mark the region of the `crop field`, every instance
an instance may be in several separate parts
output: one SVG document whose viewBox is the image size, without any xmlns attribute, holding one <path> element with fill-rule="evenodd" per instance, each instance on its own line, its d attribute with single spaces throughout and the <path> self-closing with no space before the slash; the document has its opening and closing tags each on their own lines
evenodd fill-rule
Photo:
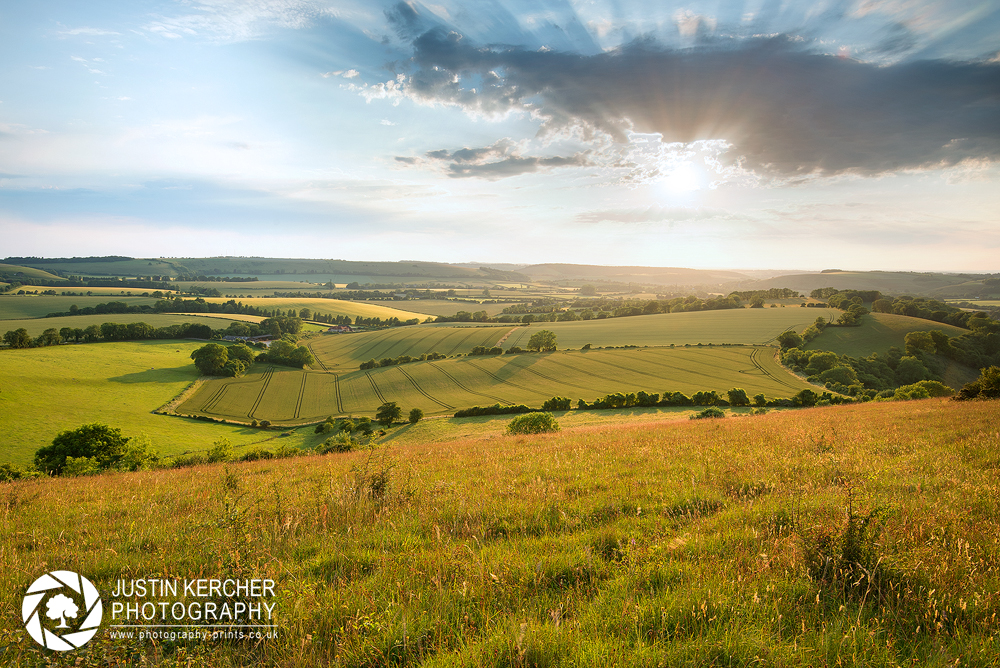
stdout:
<svg viewBox="0 0 1000 668">
<path fill-rule="evenodd" d="M 40 269 L 18 265 L 13 265 L 4 263 L 0 263 L 0 273 L 7 274 L 23 274 L 19 278 L 20 283 L 33 278 L 37 279 L 61 280 L 61 277 Z"/>
<path fill-rule="evenodd" d="M 445 299 L 418 299 L 416 300 L 403 300 L 391 302 L 394 308 L 421 314 L 427 314 L 435 316 L 452 316 L 461 311 L 475 312 L 484 311 L 492 317 L 501 314 L 504 308 L 510 306 L 512 303 L 489 303 L 481 304 L 463 301 L 457 301 Z M 385 302 L 366 301 L 361 303 L 375 305 L 384 304 Z M 497 297 L 509 298 L 509 294 L 498 294 Z M 530 301 L 530 297 L 525 296 L 523 300 Z"/>
<path fill-rule="evenodd" d="M 317 421 L 331 415 L 373 415 L 380 404 L 391 400 L 408 409 L 418 407 L 428 415 L 445 415 L 470 406 L 498 403 L 538 405 L 555 395 L 590 401 L 608 393 L 644 390 L 649 392 L 680 391 L 689 395 L 702 390 L 724 391 L 738 386 L 752 395 L 762 392 L 769 397 L 788 397 L 811 385 L 784 370 L 775 360 L 773 348 L 750 347 L 694 348 L 655 348 L 457 358 L 346 372 L 302 371 L 262 366 L 240 379 L 212 379 L 177 408 L 177 413 L 245 421 L 266 419 L 276 424 L 299 424 Z"/>
<path fill-rule="evenodd" d="M 773 341 L 780 333 L 789 329 L 801 331 L 821 316 L 827 319 L 838 316 L 840 312 L 833 309 L 819 308 L 785 307 L 787 308 L 741 309 L 663 314 L 597 320 L 556 323 L 535 323 L 513 335 L 505 342 L 504 347 L 516 346 L 525 347 L 532 333 L 544 329 L 555 332 L 559 348 L 579 348 L 588 343 L 595 347 L 631 345 L 682 345 L 738 343 L 749 344 L 765 344 Z"/>
<path fill-rule="evenodd" d="M 205 324 L 215 329 L 226 328 L 230 321 L 243 319 L 239 316 L 229 317 L 207 317 L 200 314 L 177 313 L 173 314 L 140 314 L 99 314 L 84 316 L 69 316 L 50 318 L 16 319 L 0 321 L 0 333 L 21 328 L 26 329 L 31 336 L 36 337 L 48 328 L 60 329 L 66 327 L 84 329 L 91 325 L 100 325 L 107 322 L 125 324 L 139 322 L 144 322 L 156 328 L 185 323 L 194 323 Z"/>
<path fill-rule="evenodd" d="M 863 317 L 861 327 L 829 327 L 819 336 L 803 347 L 808 350 L 824 350 L 854 357 L 865 357 L 876 352 L 884 354 L 892 345 L 904 350 L 906 334 L 915 331 L 939 330 L 952 337 L 966 333 L 968 330 L 946 324 L 913 317 L 893 314 L 872 313 Z"/>
<path fill-rule="evenodd" d="M 56 290 L 56 297 L 74 297 L 81 300 L 87 300 L 87 304 L 95 304 L 104 301 L 110 301 L 112 297 L 116 301 L 126 297 L 140 297 L 145 293 L 151 294 L 158 291 L 156 289 L 107 287 L 74 287 L 24 285 L 17 290 L 34 291 Z M 174 294 L 174 290 L 158 290 L 164 294 Z M 37 295 L 41 297 L 52 298 L 52 295 Z M 62 296 L 62 292 L 76 293 Z M 88 301 L 92 299 L 99 299 L 99 301 Z M 85 304 L 79 303 L 81 307 Z"/>
<path fill-rule="evenodd" d="M 50 313 L 61 312 L 68 312 L 71 306 L 75 305 L 81 308 L 93 306 L 110 301 L 120 301 L 126 303 L 130 306 L 139 306 L 144 304 L 153 305 L 157 300 L 153 298 L 133 297 L 116 297 L 112 299 L 101 299 L 93 297 L 37 295 L 0 295 L 0 320 L 38 318 L 43 317 Z"/>
<path fill-rule="evenodd" d="M 151 413 L 178 395 L 200 375 L 190 359 L 191 351 L 204 344 L 190 341 L 157 341 L 70 345 L 0 352 L 0 423 L 4 426 L 0 442 L 0 461 L 22 465 L 30 462 L 36 449 L 48 444 L 59 432 L 95 422 L 121 427 L 127 436 L 147 435 L 154 449 L 164 456 L 189 451 L 207 450 L 217 438 L 226 437 L 236 446 L 262 440 L 261 432 L 238 426 L 213 424 Z"/>
<path fill-rule="evenodd" d="M 422 320 L 426 318 L 426 314 L 400 310 L 392 307 L 352 301 L 320 298 L 280 298 L 252 297 L 236 300 L 246 305 L 266 309 L 294 309 L 299 312 L 302 308 L 308 308 L 315 314 L 319 313 L 331 315 L 346 315 L 352 317 L 360 316 L 366 318 L 378 317 L 384 320 L 394 317 L 404 321 L 415 318 Z M 230 300 L 226 298 L 206 298 L 207 302 L 224 303 Z"/>
<path fill-rule="evenodd" d="M 0 569 L 0 660 L 6 665 L 80 665 L 439 666 L 781 666 L 893 668 L 998 665 L 1000 493 L 996 473 L 1000 403 L 931 400 L 808 409 L 747 418 L 567 429 L 560 434 L 381 446 L 379 450 L 171 470 L 9 483 L 0 539 L 5 568 Z M 115 639 L 106 627 L 82 650 L 65 656 L 43 651 L 26 638 L 20 614 L 25 588 L 44 567 L 53 563 L 88 576 L 109 599 L 119 579 L 165 576 L 180 579 L 241 577 L 274 579 L 278 639 L 209 643 L 182 640 L 142 644 Z M 859 562 L 854 571 L 817 569 L 825 559 Z M 859 548 L 857 556 L 841 556 L 840 545 Z"/>
<path fill-rule="evenodd" d="M 478 345 L 492 347 L 507 333 L 513 329 L 512 325 L 497 326 L 493 325 L 485 326 L 426 325 L 392 328 L 374 332 L 330 335 L 310 341 L 309 346 L 321 366 L 328 370 L 348 371 L 357 369 L 360 364 L 371 359 L 394 358 L 405 354 L 415 358 L 425 353 L 437 352 L 444 355 L 465 354 Z"/>
</svg>

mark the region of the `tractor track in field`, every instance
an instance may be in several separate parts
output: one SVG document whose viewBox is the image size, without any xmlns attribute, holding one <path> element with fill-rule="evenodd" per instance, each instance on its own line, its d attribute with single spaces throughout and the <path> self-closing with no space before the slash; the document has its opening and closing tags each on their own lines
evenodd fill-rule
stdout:
<svg viewBox="0 0 1000 668">
<path fill-rule="evenodd" d="M 575 387 L 575 388 L 592 392 L 593 388 L 583 386 L 564 380 L 551 377 L 538 371 L 525 366 L 524 367 L 514 364 L 515 367 L 521 370 L 535 375 L 555 383 Z M 612 379 L 596 374 L 591 374 L 600 378 L 614 382 L 618 382 L 618 379 Z M 568 366 L 564 364 L 560 365 L 556 362 L 552 363 L 565 367 Z M 577 371 L 579 369 L 573 369 Z"/>
<path fill-rule="evenodd" d="M 651 373 L 627 367 L 603 360 L 591 359 L 587 361 L 601 364 L 626 371 L 632 374 L 641 375 L 656 379 L 658 382 L 662 382 L 663 379 Z M 621 382 L 621 378 L 610 377 L 591 371 L 585 371 L 564 362 L 560 362 L 556 360 L 549 360 L 552 364 L 573 370 L 573 371 L 586 373 L 611 382 Z"/>
<path fill-rule="evenodd" d="M 366 372 L 365 374 L 369 381 L 376 395 L 380 400 L 383 404 L 387 402 L 385 398 L 380 391 L 375 381 L 370 374 Z"/>
<path fill-rule="evenodd" d="M 689 371 L 688 369 L 675 366 L 661 362 L 646 359 L 643 363 L 645 364 L 658 366 L 670 370 L 675 374 Z M 718 370 L 719 367 L 697 359 L 685 360 L 696 365 L 707 367 L 711 370 Z M 615 366 L 634 373 L 636 370 L 632 368 L 615 365 L 613 363 L 601 360 L 595 360 L 611 366 Z M 713 378 L 720 381 L 725 380 L 725 378 L 707 373 L 703 372 L 698 372 L 699 375 L 708 378 Z"/>
<path fill-rule="evenodd" d="M 352 351 L 352 355 L 356 356 L 357 359 L 362 359 L 369 354 L 369 351 L 375 348 L 383 343 L 385 338 L 393 332 L 385 332 L 385 336 L 381 336 L 375 341 L 359 346 Z M 382 335 L 382 332 L 378 333 Z"/>
<path fill-rule="evenodd" d="M 521 329 L 521 331 L 515 339 L 511 342 L 510 347 L 516 346 L 524 336 L 527 331 L 528 331 L 529 327 L 524 325 Z"/>
<path fill-rule="evenodd" d="M 321 360 L 319 356 L 313 348 L 312 342 L 306 346 L 307 348 L 313 356 L 316 362 L 325 372 L 329 372 L 330 370 L 325 363 Z"/>
<path fill-rule="evenodd" d="M 431 362 L 432 367 L 446 376 L 454 384 L 470 394 L 476 395 L 495 400 L 504 404 L 513 404 L 508 399 L 495 396 L 472 390 L 468 388 L 449 373 L 442 368 Z"/>
<path fill-rule="evenodd" d="M 337 405 L 339 414 L 344 412 L 340 385 L 339 378 L 339 374 L 335 374 L 335 388 Z"/>
<path fill-rule="evenodd" d="M 788 388 L 793 390 L 797 390 L 801 389 L 791 383 L 780 378 L 771 373 L 758 361 L 757 356 L 761 349 L 759 348 L 754 348 L 750 357 L 751 361 L 758 370 L 760 370 L 763 375 Z"/>
<path fill-rule="evenodd" d="M 308 376 L 307 372 L 302 372 L 302 379 L 293 416 L 293 419 L 298 419 L 300 416 L 300 411 L 305 392 L 305 389 Z"/>
<path fill-rule="evenodd" d="M 422 337 L 413 341 L 407 348 L 400 353 L 397 357 L 407 354 L 417 345 L 425 340 L 435 333 L 433 329 L 429 329 L 429 331 Z"/>
<path fill-rule="evenodd" d="M 269 366 L 263 375 L 263 385 L 255 401 L 247 415 L 249 417 L 253 418 L 263 398 L 274 372 L 274 366 Z"/>
<path fill-rule="evenodd" d="M 438 400 L 425 391 L 420 386 L 416 380 L 400 366 L 395 366 L 410 382 L 417 391 L 428 399 L 449 410 L 454 410 L 456 407 Z"/>
<path fill-rule="evenodd" d="M 474 328 L 470 328 L 470 333 L 460 340 L 446 355 L 450 356 L 455 353 L 456 350 L 467 340 L 475 334 Z"/>
<path fill-rule="evenodd" d="M 544 397 L 546 393 L 541 392 L 536 389 L 528 387 L 500 377 L 472 361 L 470 360 L 465 363 L 467 363 L 478 369 L 500 383 L 509 385 Z M 521 367 L 517 367 L 521 370 L 525 370 Z"/>
</svg>

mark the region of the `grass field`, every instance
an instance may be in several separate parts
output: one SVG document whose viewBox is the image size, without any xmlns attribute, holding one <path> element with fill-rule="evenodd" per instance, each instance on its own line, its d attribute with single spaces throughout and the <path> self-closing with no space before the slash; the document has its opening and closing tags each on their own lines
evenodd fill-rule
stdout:
<svg viewBox="0 0 1000 668">
<path fill-rule="evenodd" d="M 274 298 L 252 297 L 237 300 L 245 305 L 268 309 L 294 309 L 299 312 L 302 308 L 309 308 L 314 314 L 345 315 L 352 317 L 377 317 L 384 320 L 395 317 L 403 321 L 415 318 L 425 319 L 427 315 L 369 303 L 343 300 L 316 298 Z M 230 300 L 225 298 L 206 298 L 207 302 L 222 303 Z"/>
<path fill-rule="evenodd" d="M 590 401 L 605 394 L 643 390 L 650 392 L 679 391 L 689 394 L 707 389 L 722 392 L 737 386 L 751 394 L 763 393 L 769 397 L 788 397 L 811 386 L 784 370 L 775 360 L 772 348 L 729 347 L 725 348 L 658 348 L 456 358 L 342 373 L 294 370 L 258 365 L 242 379 L 211 379 L 176 409 L 178 413 L 245 421 L 266 419 L 276 424 L 291 425 L 319 421 L 330 415 L 373 415 L 380 404 L 393 400 L 406 409 L 419 408 L 427 415 L 446 415 L 468 406 L 506 403 L 538 406 L 555 395 Z"/>
<path fill-rule="evenodd" d="M 230 321 L 243 320 L 242 316 L 236 315 L 229 317 L 220 314 L 216 317 L 199 314 L 173 313 L 168 314 L 140 314 L 101 314 L 85 316 L 71 316 L 0 321 L 0 331 L 4 332 L 24 327 L 33 338 L 37 336 L 47 329 L 52 328 L 59 330 L 64 327 L 83 329 L 91 325 L 100 325 L 107 322 L 126 323 L 144 322 L 156 328 L 177 324 L 190 323 L 206 324 L 214 329 L 222 329 L 228 326 Z"/>
<path fill-rule="evenodd" d="M 481 304 L 443 299 L 421 299 L 417 300 L 405 300 L 390 302 L 397 309 L 436 316 L 452 316 L 461 311 L 475 312 L 484 311 L 491 316 L 502 314 L 503 309 L 511 305 L 510 303 L 492 304 L 494 303 Z M 359 302 L 374 305 L 384 304 L 386 302 Z M 498 293 L 497 297 L 508 298 L 508 293 Z M 524 300 L 530 302 L 531 298 L 525 295 Z M 516 297 L 521 298 L 520 293 Z"/>
<path fill-rule="evenodd" d="M 62 297 L 62 291 L 77 293 L 76 298 L 85 301 L 90 304 L 95 304 L 101 302 L 89 300 L 103 298 L 103 301 L 108 301 L 112 297 L 137 297 L 145 293 L 152 293 L 157 291 L 156 289 L 138 288 L 100 287 L 73 287 L 24 285 L 17 290 L 34 291 L 56 290 L 58 297 Z M 173 294 L 173 290 L 159 290 L 164 294 Z M 89 291 L 92 295 L 86 295 Z M 50 298 L 53 296 L 44 296 Z"/>
<path fill-rule="evenodd" d="M 792 666 L 890 668 L 901 666 L 996 666 L 1000 650 L 996 621 L 1000 610 L 1000 490 L 996 475 L 1000 403 L 933 400 L 810 409 L 749 418 L 574 429 L 555 435 L 392 445 L 376 451 L 152 472 L 12 483 L 4 486 L 0 542 L 5 568 L 0 569 L 0 661 L 6 665 L 393 666 Z M 276 641 L 115 641 L 106 625 L 83 650 L 48 654 L 27 638 L 19 615 L 26 586 L 53 567 L 76 571 L 95 581 L 107 606 L 119 578 L 270 578 L 276 582 Z M 817 555 L 842 556 L 821 538 L 846 536 L 847 509 L 881 529 L 853 534 L 864 551 L 855 557 L 872 575 L 848 580 L 842 571 L 809 570 Z"/>
<path fill-rule="evenodd" d="M 892 345 L 904 350 L 906 334 L 915 331 L 939 330 L 952 337 L 966 333 L 968 330 L 942 323 L 902 315 L 874 313 L 863 317 L 861 327 L 829 327 L 819 336 L 803 347 L 808 350 L 825 350 L 854 357 L 865 357 L 876 352 L 884 354 Z"/>
<path fill-rule="evenodd" d="M 274 435 L 238 426 L 213 424 L 151 413 L 175 397 L 198 378 L 198 372 L 190 359 L 191 351 L 204 344 L 190 341 L 157 341 L 89 344 L 6 351 L 0 353 L 0 422 L 3 426 L 3 435 L 0 439 L 0 463 L 29 464 L 36 449 L 48 444 L 60 432 L 93 422 L 99 422 L 122 428 L 127 436 L 148 435 L 155 450 L 163 456 L 185 452 L 207 450 L 217 438 L 226 437 L 235 445 L 252 443 Z"/>
<path fill-rule="evenodd" d="M 513 335 L 505 342 L 504 348 L 516 345 L 524 348 L 533 332 L 545 329 L 556 332 L 558 347 L 563 348 L 579 348 L 588 343 L 595 347 L 630 345 L 665 345 L 741 343 L 750 344 L 764 344 L 772 342 L 780 333 L 788 329 L 803 330 L 818 317 L 829 319 L 840 314 L 836 309 L 787 307 L 771 309 L 741 309 L 663 314 L 599 320 L 532 324 Z"/>
<path fill-rule="evenodd" d="M 30 267 L 0 263 L 0 274 L 8 274 L 6 275 L 21 274 L 18 281 L 23 283 L 26 280 L 35 279 L 58 280 L 63 280 L 58 276 L 43 270 Z"/>
<path fill-rule="evenodd" d="M 0 320 L 36 318 L 43 317 L 50 313 L 59 312 L 68 312 L 71 306 L 75 305 L 80 308 L 91 307 L 110 301 L 120 301 L 126 303 L 130 306 L 153 305 L 157 300 L 153 298 L 133 297 L 117 297 L 113 299 L 90 297 L 38 295 L 0 295 Z"/>
</svg>

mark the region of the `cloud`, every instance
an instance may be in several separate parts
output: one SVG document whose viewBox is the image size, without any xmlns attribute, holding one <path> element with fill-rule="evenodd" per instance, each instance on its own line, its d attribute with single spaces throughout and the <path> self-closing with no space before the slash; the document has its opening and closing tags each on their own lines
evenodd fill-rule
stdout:
<svg viewBox="0 0 1000 668">
<path fill-rule="evenodd" d="M 657 223 L 672 223 L 693 220 L 697 221 L 727 219 L 732 218 L 732 214 L 724 210 L 697 208 L 651 206 L 647 208 L 602 210 L 583 212 L 577 215 L 575 219 L 580 222 L 594 224 L 604 222 L 632 224 Z"/>
<path fill-rule="evenodd" d="M 395 157 L 396 161 L 409 165 L 428 164 L 444 164 L 445 173 L 451 178 L 465 178 L 474 177 L 495 180 L 548 169 L 563 167 L 585 167 L 593 164 L 587 153 L 579 153 L 569 156 L 560 156 L 538 157 L 522 155 L 520 147 L 509 139 L 504 138 L 490 146 L 478 148 L 464 148 L 452 151 L 443 149 L 426 152 L 424 160 L 410 157 Z"/>
<path fill-rule="evenodd" d="M 67 30 L 59 31 L 58 35 L 77 36 L 81 35 L 88 36 L 120 35 L 121 33 L 111 30 L 87 27 L 80 27 Z"/>
<path fill-rule="evenodd" d="M 513 113 L 528 113 L 542 120 L 541 135 L 574 132 L 585 139 L 604 134 L 624 143 L 630 131 L 659 134 L 664 142 L 726 141 L 734 147 L 729 156 L 749 170 L 786 176 L 881 173 L 953 165 L 970 158 L 1000 160 L 1000 64 L 985 62 L 914 61 L 882 66 L 808 51 L 809 44 L 782 36 L 747 39 L 682 50 L 670 50 L 649 39 L 640 39 L 606 53 L 591 55 L 474 44 L 460 34 L 437 26 L 427 29 L 410 5 L 398 5 L 391 17 L 400 35 L 412 36 L 411 70 L 382 85 L 358 88 L 369 99 L 406 97 L 423 103 L 454 105 L 472 114 L 495 117 Z M 685 16 L 684 20 L 704 25 L 707 19 Z"/>
</svg>

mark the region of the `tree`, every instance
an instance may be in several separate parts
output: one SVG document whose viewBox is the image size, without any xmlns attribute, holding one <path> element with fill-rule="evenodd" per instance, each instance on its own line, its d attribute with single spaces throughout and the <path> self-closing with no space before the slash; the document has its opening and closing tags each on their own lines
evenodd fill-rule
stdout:
<svg viewBox="0 0 1000 668">
<path fill-rule="evenodd" d="M 506 430 L 509 435 L 532 434 L 560 431 L 560 426 L 551 413 L 545 412 L 532 412 L 514 418 L 508 425 Z"/>
<path fill-rule="evenodd" d="M 411 424 L 415 424 L 421 420 L 424 415 L 422 410 L 418 408 L 414 408 L 409 412 L 408 420 Z"/>
<path fill-rule="evenodd" d="M 401 409 L 396 402 L 386 402 L 379 407 L 376 413 L 376 420 L 384 426 L 388 427 L 395 421 L 400 419 L 402 413 Z"/>
<path fill-rule="evenodd" d="M 127 451 L 127 446 L 130 439 L 122 434 L 120 429 L 97 423 L 93 423 L 68 431 L 62 432 L 56 436 L 51 445 L 36 450 L 34 461 L 37 470 L 59 475 L 66 463 L 67 457 L 94 457 L 102 470 L 114 468 Z"/>
<path fill-rule="evenodd" d="M 205 375 L 222 375 L 227 362 L 229 361 L 227 349 L 223 346 L 215 343 L 209 343 L 191 353 L 191 358 L 201 373 Z"/>
<path fill-rule="evenodd" d="M 750 406 L 750 400 L 745 390 L 738 388 L 733 388 L 727 392 L 729 403 L 734 406 Z"/>
<path fill-rule="evenodd" d="M 61 337 L 55 328 L 47 328 L 35 341 L 35 345 L 41 347 L 58 345 L 61 341 Z"/>
<path fill-rule="evenodd" d="M 784 332 L 777 337 L 781 349 L 796 348 L 802 345 L 803 341 L 802 337 L 798 333 L 793 330 L 789 330 Z"/>
<path fill-rule="evenodd" d="M 579 293 L 582 296 L 597 296 L 597 291 L 595 285 L 586 284 L 580 288 Z"/>
<path fill-rule="evenodd" d="M 62 622 L 55 628 L 69 628 L 65 619 L 67 617 L 76 618 L 80 609 L 73 600 L 64 594 L 58 594 L 49 599 L 46 604 L 46 616 L 50 619 L 54 620 L 58 619 Z"/>
<path fill-rule="evenodd" d="M 963 386 L 959 393 L 955 398 L 959 400 L 966 400 L 975 398 L 988 399 L 995 399 L 1000 398 L 1000 367 L 996 366 L 991 366 L 981 370 L 980 375 L 978 379 Z"/>
<path fill-rule="evenodd" d="M 534 333 L 530 338 L 527 346 L 528 350 L 547 352 L 556 351 L 556 337 L 555 333 L 549 330 L 541 330 Z"/>
<path fill-rule="evenodd" d="M 248 366 L 250 365 L 255 361 L 256 355 L 253 350 L 243 343 L 239 343 L 229 347 L 227 350 L 228 359 L 232 360 L 234 359 L 242 361 Z"/>
<path fill-rule="evenodd" d="M 7 331 L 4 335 L 3 340 L 12 348 L 26 348 L 30 347 L 32 340 L 26 329 L 22 328 L 15 330 Z"/>
</svg>

